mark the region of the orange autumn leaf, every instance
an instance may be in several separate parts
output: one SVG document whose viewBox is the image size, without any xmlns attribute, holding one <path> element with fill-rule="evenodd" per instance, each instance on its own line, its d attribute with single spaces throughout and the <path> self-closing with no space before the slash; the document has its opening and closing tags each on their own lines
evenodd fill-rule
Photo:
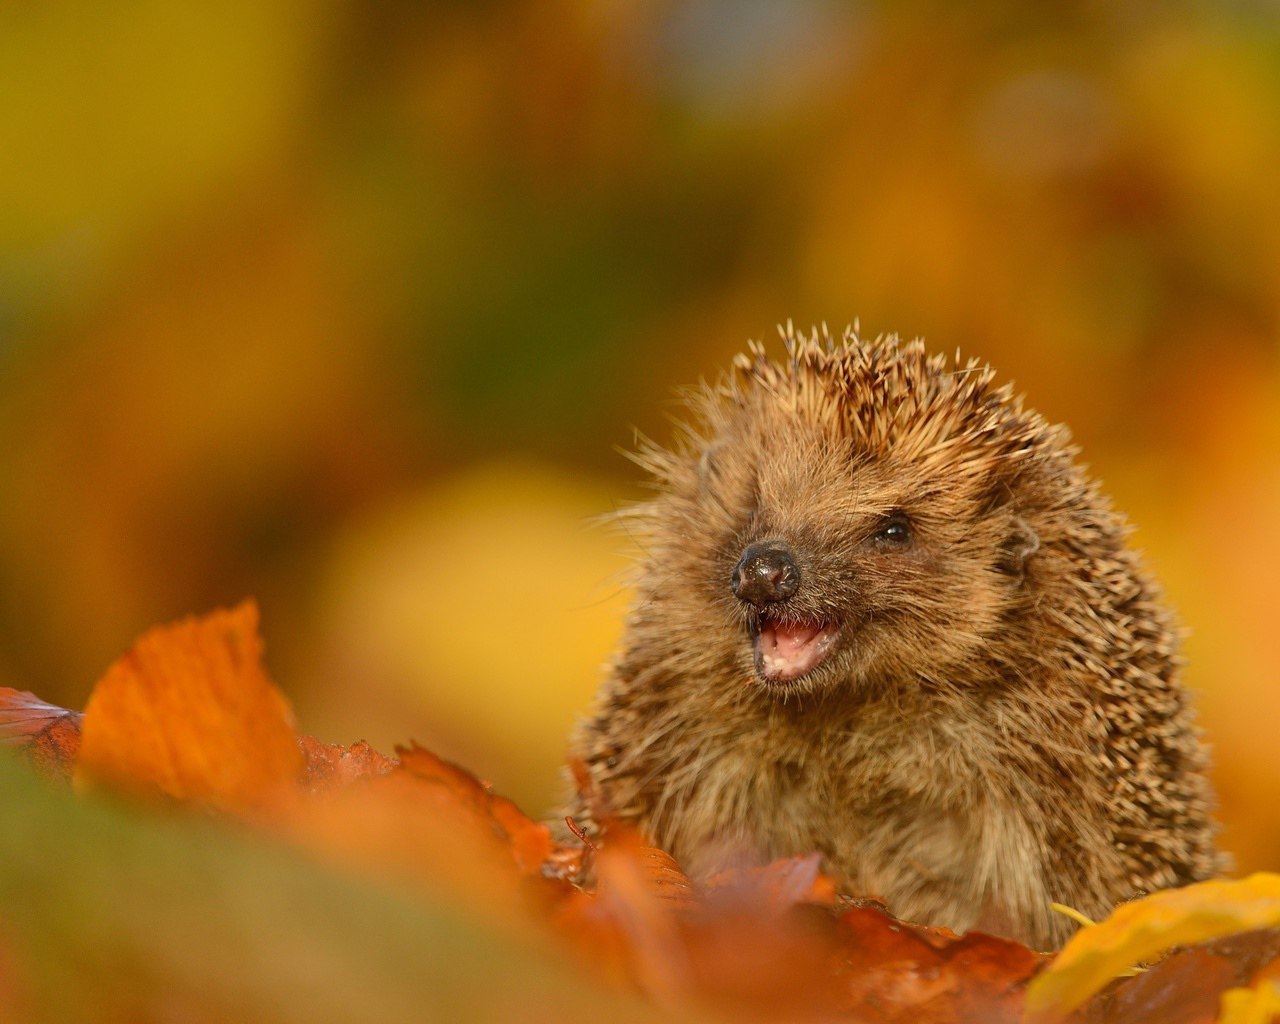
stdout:
<svg viewBox="0 0 1280 1024">
<path fill-rule="evenodd" d="M 549 828 L 543 823 L 533 821 L 508 799 L 493 793 L 488 786 L 464 769 L 440 758 L 426 749 L 414 746 L 396 749 L 403 769 L 417 778 L 441 787 L 507 844 L 518 869 L 527 875 L 537 872 L 552 853 L 553 844 Z"/>
<path fill-rule="evenodd" d="M 796 858 L 761 867 L 725 872 L 704 890 L 692 884 L 672 856 L 650 846 L 632 829 L 613 823 L 594 856 L 595 890 L 575 894 L 564 901 L 559 917 L 562 932 L 597 972 L 641 991 L 665 1007 L 707 1007 L 739 1019 L 829 1020 L 845 996 L 841 976 L 831 965 L 840 956 L 838 922 L 826 907 L 807 905 L 809 894 L 821 895 L 814 858 Z"/>
<path fill-rule="evenodd" d="M 1219 1021 L 1226 996 L 1232 991 L 1247 991 L 1275 979 L 1280 955 L 1280 931 L 1273 929 L 1250 932 L 1175 951 L 1152 967 L 1107 988 L 1070 1021 L 1084 1020 L 1091 1024 L 1212 1024 Z"/>
<path fill-rule="evenodd" d="M 856 1015 L 855 1019 L 882 1024 L 948 1024 L 953 1021 L 980 1021 L 984 1024 L 1017 1024 L 1021 1021 L 1025 987 L 1046 959 L 1019 943 L 973 931 L 960 937 L 945 929 L 916 926 L 898 921 L 881 908 L 869 905 L 852 908 L 839 919 L 841 935 L 837 970 L 846 986 L 840 1009 Z"/>
<path fill-rule="evenodd" d="M 658 898 L 677 907 L 688 907 L 696 902 L 697 895 L 691 881 L 672 856 L 660 848 L 649 846 L 640 846 L 632 851 L 632 856 L 641 871 L 651 893 Z"/>
<path fill-rule="evenodd" d="M 654 852 L 630 828 L 611 829 L 608 844 L 600 846 L 592 857 L 596 884 L 593 892 L 577 892 L 560 908 L 559 923 L 562 932 L 596 969 L 616 982 L 631 984 L 666 1006 L 687 1000 L 693 983 L 690 965 L 677 914 L 693 902 L 687 879 L 669 856 L 653 857 Z"/>
<path fill-rule="evenodd" d="M 413 744 L 389 758 L 362 742 L 340 747 L 294 733 L 288 705 L 263 672 L 255 606 L 250 604 L 150 632 L 104 676 L 83 715 L 47 704 L 28 693 L 0 688 L 0 742 L 24 750 L 48 774 L 65 777 L 81 749 L 77 777 L 238 812 L 313 852 L 366 873 L 395 878 L 441 893 L 506 929 L 516 926 L 533 941 L 567 941 L 594 975 L 643 992 L 670 1011 L 704 1010 L 738 1019 L 858 1020 L 868 1024 L 923 1024 L 967 1020 L 1011 1024 L 1023 1018 L 1029 982 L 1034 998 L 1057 978 L 1077 976 L 1094 961 L 1071 950 L 1132 957 L 1156 936 L 1161 946 L 1224 934 L 1221 919 L 1230 916 L 1232 932 L 1274 923 L 1274 875 L 1190 889 L 1149 901 L 1176 914 L 1144 914 L 1139 924 L 1112 935 L 1106 923 L 1072 944 L 1034 984 L 1048 958 L 1016 943 L 975 933 L 966 936 L 898 921 L 873 901 L 838 897 L 816 854 L 727 871 L 698 886 L 674 859 L 595 805 L 601 835 L 558 844 L 549 829 L 465 769 Z M 1217 1020 L 1220 999 L 1243 1022 L 1265 1013 L 1280 954 L 1280 931 L 1254 933 L 1178 952 L 1144 975 L 1111 986 L 1083 1010 L 1091 1024 L 1138 1024 L 1175 1019 L 1202 1024 Z M 1092 993 L 1099 973 L 1093 969 L 1083 987 Z"/>
<path fill-rule="evenodd" d="M 493 797 L 475 777 L 419 748 L 401 749 L 401 762 L 384 774 L 369 774 L 350 783 L 312 792 L 310 798 L 297 801 L 272 823 L 298 844 L 358 870 L 408 882 L 450 897 L 477 913 L 493 917 L 505 924 L 530 921 L 530 913 L 567 891 L 566 884 L 541 876 L 541 859 L 550 855 L 553 844 L 546 827 L 527 818 L 505 799 Z"/>
<path fill-rule="evenodd" d="M 722 872 L 712 877 L 707 884 L 713 893 L 721 901 L 747 898 L 774 913 L 781 913 L 800 903 L 809 903 L 832 908 L 836 903 L 837 894 L 834 883 L 820 871 L 821 857 L 816 854 L 779 859 L 765 866 Z"/>
<path fill-rule="evenodd" d="M 305 760 L 305 783 L 314 792 L 335 789 L 349 784 L 360 778 L 384 775 L 394 769 L 397 762 L 383 754 L 363 740 L 349 746 L 325 743 L 311 736 L 301 736 L 298 741 Z"/>
<path fill-rule="evenodd" d="M 103 677 L 93 691 L 84 714 L 81 748 L 75 774 L 77 781 L 104 781 L 133 791 L 158 793 L 239 813 L 268 805 L 298 781 L 304 764 L 289 705 L 264 672 L 256 603 L 249 600 L 236 607 L 149 631 Z"/>
</svg>

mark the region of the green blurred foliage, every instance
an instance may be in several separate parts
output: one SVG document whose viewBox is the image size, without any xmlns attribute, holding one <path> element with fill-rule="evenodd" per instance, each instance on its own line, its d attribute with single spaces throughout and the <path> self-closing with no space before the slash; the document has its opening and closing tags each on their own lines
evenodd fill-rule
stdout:
<svg viewBox="0 0 1280 1024">
<path fill-rule="evenodd" d="M 380 4 L 330 3 L 5 5 L 0 14 L 0 681 L 78 706 L 101 670 L 146 626 L 254 593 L 262 600 L 270 663 L 309 732 L 386 746 L 411 736 L 476 768 L 535 811 L 551 803 L 562 732 L 589 695 L 615 635 L 624 539 L 586 528 L 584 518 L 642 494 L 614 447 L 630 443 L 630 424 L 664 438 L 671 389 L 709 374 L 783 318 L 907 334 L 989 359 L 1049 417 L 1070 423 L 1192 627 L 1189 671 L 1216 747 L 1229 842 L 1244 867 L 1280 866 L 1280 786 L 1269 725 L 1280 716 L 1280 365 L 1280 18 L 1267 3 L 796 2 Z"/>
</svg>

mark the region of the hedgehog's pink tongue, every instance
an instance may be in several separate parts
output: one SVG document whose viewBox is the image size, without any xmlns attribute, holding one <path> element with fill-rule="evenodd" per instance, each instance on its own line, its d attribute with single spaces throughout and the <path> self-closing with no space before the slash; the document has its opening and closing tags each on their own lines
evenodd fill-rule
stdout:
<svg viewBox="0 0 1280 1024">
<path fill-rule="evenodd" d="M 833 624 L 786 624 L 766 621 L 761 624 L 755 642 L 756 664 L 760 674 L 767 682 L 790 682 L 811 671 L 827 656 L 837 631 Z"/>
</svg>

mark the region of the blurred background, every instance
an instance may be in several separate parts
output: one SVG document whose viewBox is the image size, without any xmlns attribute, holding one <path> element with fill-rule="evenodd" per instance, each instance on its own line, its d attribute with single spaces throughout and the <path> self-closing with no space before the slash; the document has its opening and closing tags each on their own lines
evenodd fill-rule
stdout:
<svg viewBox="0 0 1280 1024">
<path fill-rule="evenodd" d="M 270 670 L 295 702 L 302 729 L 332 741 L 421 742 L 485 776 L 536 814 L 553 806 L 566 732 L 593 692 L 625 611 L 626 542 L 590 519 L 644 494 L 622 456 L 634 428 L 667 439 L 673 388 L 716 373 L 749 338 L 773 338 L 780 319 L 903 334 L 990 360 L 1050 418 L 1069 422 L 1190 626 L 1188 672 L 1215 748 L 1226 838 L 1242 869 L 1280 866 L 1280 321 L 1280 13 L 1272 3 L 1009 2 L 569 2 L 140 2 L 0 6 L 0 682 L 80 707 L 99 674 L 147 627 L 255 594 L 261 603 Z"/>
</svg>

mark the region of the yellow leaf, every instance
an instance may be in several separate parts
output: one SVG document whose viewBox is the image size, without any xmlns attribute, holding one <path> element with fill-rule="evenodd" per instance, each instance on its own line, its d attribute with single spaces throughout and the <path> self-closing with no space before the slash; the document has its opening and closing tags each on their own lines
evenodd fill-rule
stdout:
<svg viewBox="0 0 1280 1024">
<path fill-rule="evenodd" d="M 1239 988 L 1228 990 L 1223 994 L 1218 1024 L 1270 1024 L 1280 1013 L 1280 981 L 1268 980 L 1251 989 Z"/>
<path fill-rule="evenodd" d="M 1175 946 L 1198 943 L 1233 934 L 1280 925 L 1280 874 L 1258 873 L 1238 881 L 1211 881 L 1154 894 L 1121 906 L 1106 921 L 1077 933 L 1050 965 L 1029 985 L 1025 1011 L 1029 1020 L 1050 1021 L 1064 1018 L 1132 965 L 1155 958 Z"/>
</svg>

